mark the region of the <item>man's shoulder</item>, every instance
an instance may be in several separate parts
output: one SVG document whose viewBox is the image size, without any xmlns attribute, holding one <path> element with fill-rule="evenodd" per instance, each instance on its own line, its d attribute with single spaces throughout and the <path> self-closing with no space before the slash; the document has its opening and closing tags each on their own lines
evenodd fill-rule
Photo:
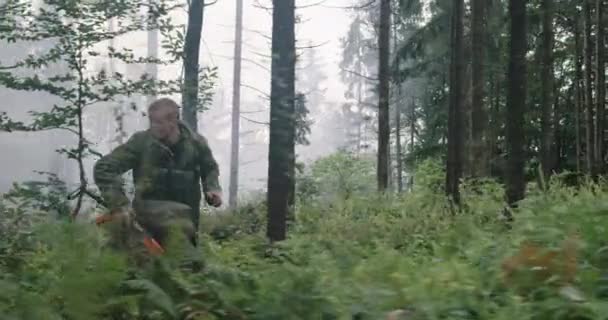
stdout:
<svg viewBox="0 0 608 320">
<path fill-rule="evenodd" d="M 183 124 L 183 128 L 185 129 L 188 134 L 189 139 L 196 143 L 197 145 L 204 146 L 208 146 L 208 140 L 201 134 L 195 131 L 190 129 L 187 125 Z"/>
<path fill-rule="evenodd" d="M 150 134 L 148 130 L 141 130 L 134 133 L 133 133 L 129 139 L 130 142 L 140 142 L 148 139 L 149 137 L 150 139 Z"/>
<path fill-rule="evenodd" d="M 147 141 L 150 141 L 151 136 L 148 130 L 142 130 L 141 131 L 137 131 L 130 136 L 129 138 L 123 145 L 129 148 L 135 148 L 137 149 L 145 145 L 146 145 Z"/>
</svg>

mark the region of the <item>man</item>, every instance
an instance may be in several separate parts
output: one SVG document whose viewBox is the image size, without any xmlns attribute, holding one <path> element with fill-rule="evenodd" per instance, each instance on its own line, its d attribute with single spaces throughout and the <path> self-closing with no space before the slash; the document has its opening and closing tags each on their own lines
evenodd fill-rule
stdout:
<svg viewBox="0 0 608 320">
<path fill-rule="evenodd" d="M 167 218 L 167 211 L 189 216 L 194 232 L 188 236 L 191 242 L 196 245 L 195 234 L 199 224 L 201 193 L 201 181 L 205 194 L 205 198 L 208 204 L 217 207 L 222 205 L 221 189 L 218 181 L 219 169 L 205 138 L 189 129 L 179 118 L 179 105 L 169 98 L 162 98 L 152 103 L 147 110 L 150 123 L 149 130 L 137 132 L 124 144 L 117 147 L 109 154 L 101 158 L 94 166 L 94 179 L 100 190 L 108 208 L 113 212 L 124 213 L 129 212 L 129 201 L 124 192 L 121 175 L 132 169 L 135 189 L 133 207 L 136 214 L 135 219 L 162 245 L 166 239 L 167 228 L 159 227 L 163 222 L 157 220 Z M 170 204 L 163 208 L 161 204 Z"/>
</svg>

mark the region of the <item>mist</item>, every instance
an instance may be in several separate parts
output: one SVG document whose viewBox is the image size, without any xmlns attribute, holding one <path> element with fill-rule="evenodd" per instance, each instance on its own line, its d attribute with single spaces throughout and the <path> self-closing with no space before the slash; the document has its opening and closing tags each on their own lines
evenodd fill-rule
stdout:
<svg viewBox="0 0 608 320">
<path fill-rule="evenodd" d="M 339 62 L 341 58 L 340 38 L 344 37 L 351 18 L 348 11 L 340 7 L 350 5 L 350 1 L 331 0 L 320 4 L 298 2 L 300 23 L 295 26 L 298 56 L 296 90 L 315 97 L 308 102 L 309 119 L 312 123 L 308 145 L 297 147 L 298 161 L 309 163 L 340 148 L 345 143 L 344 127 L 339 118 L 344 98 L 344 85 L 340 79 Z M 267 169 L 269 100 L 270 86 L 270 37 L 272 28 L 271 1 L 245 1 L 244 8 L 243 54 L 241 96 L 241 129 L 239 194 L 244 197 L 251 192 L 263 191 L 266 185 Z M 205 7 L 200 59 L 201 67 L 218 67 L 218 77 L 209 109 L 199 114 L 199 132 L 207 138 L 220 168 L 220 182 L 226 194 L 229 182 L 230 152 L 231 104 L 235 15 L 235 2 L 227 0 L 220 0 Z M 0 144 L 3 150 L 1 160 L 0 193 L 8 191 L 14 183 L 44 179 L 37 171 L 54 173 L 74 189 L 78 184 L 77 163 L 55 152 L 57 149 L 74 144 L 77 138 L 70 133 L 59 129 L 33 132 L 0 132 Z M 99 154 L 106 154 L 137 131 L 146 129 L 148 124 L 145 112 L 150 97 L 134 95 L 114 102 L 95 105 L 85 111 L 85 135 Z M 13 120 L 26 122 L 32 119 L 29 111 L 48 111 L 57 101 L 47 94 L 33 93 L 0 88 L 0 111 L 5 112 Z M 91 64 L 95 70 L 115 70 L 135 79 L 146 71 L 145 66 L 125 65 L 100 59 Z M 147 51 L 147 34 L 140 32 L 117 38 L 111 45 L 131 48 L 135 54 L 145 55 Z M 24 53 L 35 49 L 3 43 L 0 53 L 0 61 L 7 63 L 24 57 Z M 174 78 L 181 72 L 179 64 L 158 67 L 158 79 Z M 186 24 L 187 13 L 182 9 L 171 16 L 176 24 Z M 122 137 L 117 132 L 116 110 L 124 111 Z M 95 157 L 87 157 L 84 161 L 90 184 Z M 179 94 L 170 97 L 181 103 Z M 160 58 L 165 52 L 159 47 Z"/>
</svg>

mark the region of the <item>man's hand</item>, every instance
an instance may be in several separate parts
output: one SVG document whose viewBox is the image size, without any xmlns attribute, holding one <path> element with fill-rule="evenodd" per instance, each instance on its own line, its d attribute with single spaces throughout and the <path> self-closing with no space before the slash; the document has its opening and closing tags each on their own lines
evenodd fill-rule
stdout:
<svg viewBox="0 0 608 320">
<path fill-rule="evenodd" d="M 206 192 L 205 194 L 205 198 L 208 204 L 215 207 L 220 207 L 222 204 L 222 200 L 221 193 L 217 192 Z"/>
</svg>

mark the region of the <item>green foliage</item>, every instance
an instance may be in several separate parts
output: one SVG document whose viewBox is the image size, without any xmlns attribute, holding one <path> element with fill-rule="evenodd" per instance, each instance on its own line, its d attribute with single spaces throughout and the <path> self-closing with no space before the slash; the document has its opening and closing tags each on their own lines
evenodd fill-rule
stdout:
<svg viewBox="0 0 608 320">
<path fill-rule="evenodd" d="M 343 199 L 347 199 L 357 194 L 362 195 L 373 192 L 373 188 L 375 176 L 375 160 L 370 156 L 358 156 L 345 151 L 341 151 L 327 157 L 315 161 L 302 176 L 297 179 L 297 194 L 301 201 L 309 201 L 313 200 L 323 202 L 332 202 Z"/>
<path fill-rule="evenodd" d="M 466 181 L 462 189 L 463 211 L 452 217 L 442 192 L 438 192 L 443 176 L 441 162 L 433 159 L 421 162 L 415 175 L 416 187 L 412 192 L 393 196 L 379 195 L 354 187 L 367 178 L 361 171 L 372 170 L 367 160 L 340 153 L 317 163 L 309 170 L 332 183 L 317 181 L 319 188 L 328 188 L 340 181 L 352 184 L 349 198 L 335 190 L 332 202 L 314 195 L 301 203 L 287 241 L 271 244 L 265 240 L 264 200 L 254 201 L 233 212 L 203 216 L 199 248 L 193 251 L 178 233 L 170 242 L 165 256 L 134 266 L 124 254 L 105 247 L 106 235 L 88 224 L 68 224 L 15 209 L 2 208 L 2 233 L 10 236 L 0 238 L 0 310 L 9 319 L 39 318 L 44 319 L 372 319 L 384 319 L 389 311 L 402 309 L 416 319 L 519 319 L 544 320 L 605 319 L 608 284 L 604 279 L 608 271 L 608 242 L 605 237 L 608 220 L 608 194 L 604 185 L 586 184 L 581 187 L 568 186 L 566 177 L 554 176 L 547 191 L 531 188 L 528 198 L 521 203 L 510 228 L 506 228 L 500 217 L 504 204 L 501 187 L 491 180 Z M 529 241 L 547 249 L 557 249 L 573 234 L 577 235 L 575 278 L 570 283 L 559 283 L 552 277 L 542 280 L 523 276 L 540 272 L 532 265 L 519 265 L 516 276 L 504 281 L 504 261 L 519 252 L 521 244 Z M 189 267 L 190 253 L 204 257 L 204 268 L 196 273 Z M 349 175 L 339 176 L 336 164 L 355 167 Z"/>
<path fill-rule="evenodd" d="M 309 145 L 310 143 L 307 136 L 311 133 L 311 129 L 312 121 L 308 117 L 309 111 L 307 105 L 308 102 L 305 94 L 299 93 L 296 96 L 294 118 L 295 116 L 295 129 L 296 127 L 295 141 L 296 145 Z"/>
</svg>

